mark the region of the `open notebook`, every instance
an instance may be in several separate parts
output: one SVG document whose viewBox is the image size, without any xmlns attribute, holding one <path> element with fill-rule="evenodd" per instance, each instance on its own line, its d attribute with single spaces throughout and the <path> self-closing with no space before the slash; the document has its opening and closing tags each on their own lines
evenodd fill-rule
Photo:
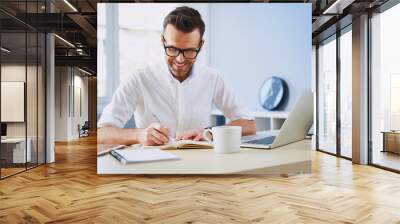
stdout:
<svg viewBox="0 0 400 224">
<path fill-rule="evenodd" d="M 165 160 L 178 160 L 179 158 L 177 155 L 167 152 L 161 150 L 157 148 L 141 149 L 131 149 L 127 148 L 129 149 L 121 149 L 111 150 L 109 154 L 118 160 L 123 164 L 130 163 L 136 163 L 149 162 Z"/>
<path fill-rule="evenodd" d="M 167 150 L 175 150 L 194 149 L 212 149 L 213 147 L 214 146 L 210 143 L 206 141 L 202 141 L 184 140 L 178 140 L 180 141 L 175 141 L 166 145 L 159 146 L 160 149 Z"/>
</svg>

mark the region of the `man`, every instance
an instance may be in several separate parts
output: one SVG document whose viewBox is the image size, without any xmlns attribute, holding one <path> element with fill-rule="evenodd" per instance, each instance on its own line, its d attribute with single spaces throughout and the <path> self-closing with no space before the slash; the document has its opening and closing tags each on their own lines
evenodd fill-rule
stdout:
<svg viewBox="0 0 400 224">
<path fill-rule="evenodd" d="M 150 65 L 137 71 L 130 76 L 128 80 L 120 85 L 113 96 L 111 103 L 104 108 L 102 116 L 98 124 L 98 142 L 104 144 L 121 144 L 128 145 L 138 143 L 146 145 L 160 145 L 168 143 L 170 138 L 197 140 L 203 140 L 202 133 L 209 124 L 209 118 L 213 105 L 220 109 L 232 122 L 226 125 L 242 126 L 242 135 L 255 134 L 256 126 L 254 119 L 245 108 L 240 108 L 233 93 L 224 83 L 221 77 L 213 69 L 194 66 L 196 58 L 204 43 L 203 35 L 205 30 L 205 25 L 198 11 L 188 7 L 178 7 L 167 15 L 164 20 L 161 41 L 164 47 L 166 63 Z M 122 127 L 134 115 L 137 128 L 127 129 Z"/>
</svg>

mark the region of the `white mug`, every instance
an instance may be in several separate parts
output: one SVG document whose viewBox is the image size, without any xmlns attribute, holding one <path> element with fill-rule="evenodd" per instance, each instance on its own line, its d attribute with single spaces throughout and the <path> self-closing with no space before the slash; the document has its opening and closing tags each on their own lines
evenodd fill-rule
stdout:
<svg viewBox="0 0 400 224">
<path fill-rule="evenodd" d="M 220 153 L 232 153 L 240 151 L 241 139 L 242 127 L 238 126 L 217 126 L 219 127 L 214 127 L 210 130 L 211 129 L 206 129 L 203 133 L 203 138 L 207 140 L 208 142 L 213 143 L 215 152 Z M 209 135 L 211 134 L 212 136 L 212 141 Z"/>
</svg>

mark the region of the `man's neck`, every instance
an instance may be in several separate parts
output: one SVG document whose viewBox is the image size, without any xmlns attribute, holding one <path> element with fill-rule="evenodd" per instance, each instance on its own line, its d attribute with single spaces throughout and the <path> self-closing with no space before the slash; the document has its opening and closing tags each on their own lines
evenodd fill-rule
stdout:
<svg viewBox="0 0 400 224">
<path fill-rule="evenodd" d="M 191 74 L 193 67 L 193 65 L 190 70 L 183 76 L 177 76 L 170 70 L 171 75 L 181 83 L 187 79 Z"/>
<path fill-rule="evenodd" d="M 172 76 L 176 79 L 181 83 L 185 80 L 187 79 L 188 75 L 183 76 L 179 76 L 179 77 L 174 75 L 171 71 Z"/>
</svg>

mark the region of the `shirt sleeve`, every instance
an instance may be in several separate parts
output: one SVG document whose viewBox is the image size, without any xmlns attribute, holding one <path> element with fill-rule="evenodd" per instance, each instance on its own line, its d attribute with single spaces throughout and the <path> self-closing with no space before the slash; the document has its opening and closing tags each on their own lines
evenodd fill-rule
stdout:
<svg viewBox="0 0 400 224">
<path fill-rule="evenodd" d="M 98 122 L 98 127 L 100 128 L 106 125 L 112 125 L 121 128 L 123 128 L 127 122 L 133 115 L 134 111 L 136 110 L 137 104 L 141 96 L 140 91 L 141 93 L 139 84 L 135 75 L 131 75 L 128 80 L 120 84 L 116 90 L 113 96 L 111 101 L 103 110 L 101 117 Z"/>
<path fill-rule="evenodd" d="M 228 86 L 218 74 L 216 79 L 215 88 L 213 99 L 214 104 L 217 108 L 217 109 L 221 110 L 225 117 L 226 117 L 232 121 L 240 119 L 253 120 L 255 119 L 251 114 L 249 110 L 245 107 L 239 104 L 238 100 L 231 87 Z"/>
</svg>

